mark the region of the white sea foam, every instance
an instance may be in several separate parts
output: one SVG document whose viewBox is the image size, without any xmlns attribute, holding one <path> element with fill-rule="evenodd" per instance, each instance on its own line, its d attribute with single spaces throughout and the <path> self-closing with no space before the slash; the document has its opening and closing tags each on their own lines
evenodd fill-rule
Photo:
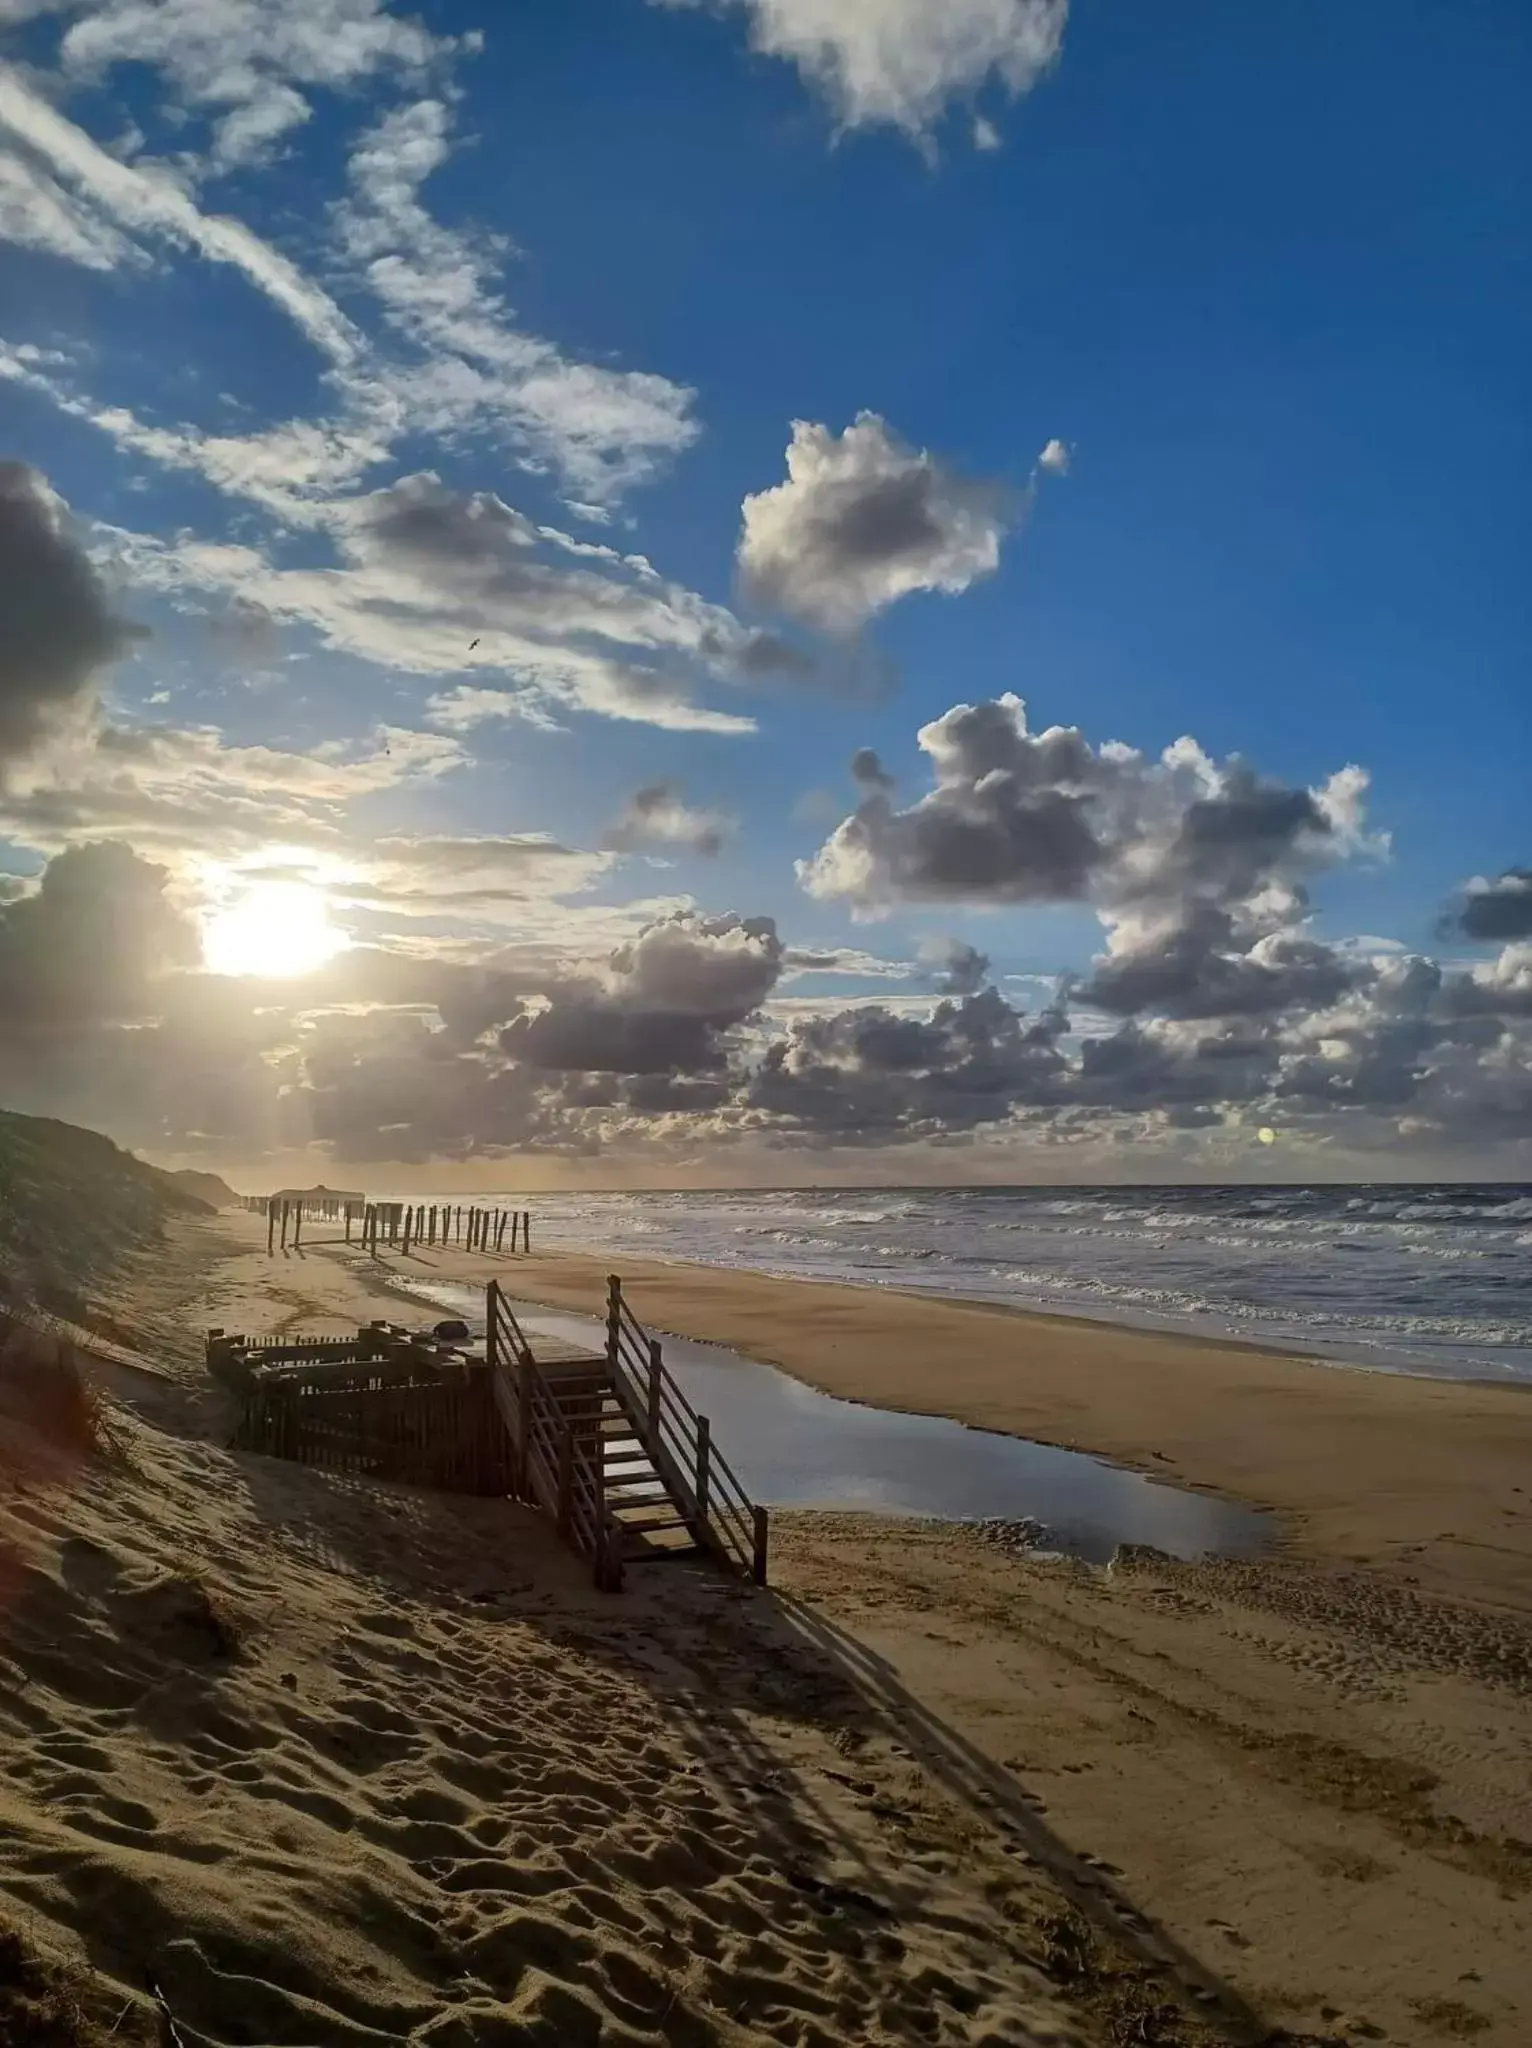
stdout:
<svg viewBox="0 0 1532 2048">
<path fill-rule="evenodd" d="M 1374 1367 L 1457 1376 L 1532 1377 L 1532 1191 L 1525 1187 L 1416 1186 L 1398 1187 L 876 1190 L 542 1197 L 535 1204 L 534 1234 L 541 1244 L 620 1254 L 623 1247 L 718 1265 L 995 1300 L 1126 1321 L 1222 1331 Z"/>
</svg>

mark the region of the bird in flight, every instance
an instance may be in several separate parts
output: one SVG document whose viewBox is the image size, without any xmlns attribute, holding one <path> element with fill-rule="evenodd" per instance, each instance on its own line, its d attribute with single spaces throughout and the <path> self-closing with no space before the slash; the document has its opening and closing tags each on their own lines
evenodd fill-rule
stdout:
<svg viewBox="0 0 1532 2048">
<path fill-rule="evenodd" d="M 473 652 L 480 644 L 480 638 L 477 637 L 470 642 L 468 651 Z"/>
</svg>

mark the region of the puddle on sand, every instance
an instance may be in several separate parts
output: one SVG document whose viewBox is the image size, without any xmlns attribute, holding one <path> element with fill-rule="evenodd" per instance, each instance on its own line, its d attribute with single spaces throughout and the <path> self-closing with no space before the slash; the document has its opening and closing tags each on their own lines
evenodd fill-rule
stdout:
<svg viewBox="0 0 1532 2048">
<path fill-rule="evenodd" d="M 832 1398 L 772 1367 L 714 1345 L 666 1335 L 663 1339 L 665 1361 L 698 1411 L 710 1418 L 715 1439 L 749 1496 L 769 1505 L 844 1509 L 959 1520 L 1034 1518 L 1045 1525 L 1061 1550 L 1093 1562 L 1106 1562 L 1120 1543 L 1148 1544 L 1181 1558 L 1254 1555 L 1272 1540 L 1269 1518 L 1255 1510 L 1149 1480 L 1095 1457 L 934 1418 L 902 1414 Z M 602 1350 L 605 1332 L 599 1320 L 514 1301 L 516 1315 L 530 1336 L 546 1333 Z M 415 1288 L 483 1332 L 483 1295 L 478 1289 L 444 1283 Z"/>
</svg>

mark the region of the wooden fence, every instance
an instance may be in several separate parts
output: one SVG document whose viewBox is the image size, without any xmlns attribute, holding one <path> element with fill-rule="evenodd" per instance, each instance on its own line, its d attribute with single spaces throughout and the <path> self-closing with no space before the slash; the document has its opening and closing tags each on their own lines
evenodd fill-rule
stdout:
<svg viewBox="0 0 1532 2048">
<path fill-rule="evenodd" d="M 335 1471 L 423 1486 L 440 1491 L 503 1497 L 513 1492 L 512 1448 L 499 1418 L 486 1369 L 475 1367 L 452 1379 L 392 1386 L 363 1376 L 337 1386 L 332 1373 L 322 1381 L 309 1381 L 290 1374 L 249 1391 L 233 1447 Z"/>
</svg>

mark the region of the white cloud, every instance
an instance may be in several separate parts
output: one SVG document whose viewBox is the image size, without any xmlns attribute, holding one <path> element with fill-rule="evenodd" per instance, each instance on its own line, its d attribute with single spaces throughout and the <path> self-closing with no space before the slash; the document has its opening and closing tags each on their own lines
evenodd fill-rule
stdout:
<svg viewBox="0 0 1532 2048">
<path fill-rule="evenodd" d="M 439 779 L 464 763 L 462 748 L 447 735 L 384 727 L 354 743 L 320 745 L 305 753 L 264 746 L 230 746 L 215 728 L 104 726 L 64 755 L 50 757 L 27 776 L 15 778 L 0 803 L 0 834 L 48 854 L 87 839 L 118 839 L 181 866 L 268 850 L 272 845 L 323 846 L 339 842 L 345 809 L 358 798 Z"/>
<path fill-rule="evenodd" d="M 1037 470 L 1058 476 L 1068 475 L 1071 464 L 1072 452 L 1068 444 L 1056 437 L 1049 439 L 1037 458 Z"/>
<path fill-rule="evenodd" d="M 0 144 L 8 144 L 46 166 L 73 204 L 129 235 L 162 239 L 196 251 L 208 261 L 231 265 L 282 309 L 332 363 L 341 369 L 354 365 L 363 351 L 361 337 L 336 304 L 289 260 L 236 219 L 205 213 L 164 171 L 131 166 L 118 160 L 43 99 L 10 67 L 0 66 Z"/>
<path fill-rule="evenodd" d="M 0 154 L 0 240 L 41 250 L 86 268 L 108 271 L 143 258 L 132 241 L 88 205 L 73 197 L 41 164 L 13 152 Z"/>
<path fill-rule="evenodd" d="M 421 202 L 421 185 L 452 153 L 451 112 L 441 99 L 424 99 L 391 112 L 365 136 L 350 160 L 350 195 L 333 209 L 342 252 L 376 296 L 392 328 L 424 352 L 424 362 L 390 373 L 416 431 L 448 433 L 471 429 L 512 438 L 537 465 L 553 467 L 587 510 L 600 509 L 631 486 L 646 481 L 697 437 L 691 391 L 661 376 L 572 361 L 547 341 L 519 330 L 494 280 L 508 252 L 503 239 L 442 225 Z"/>
<path fill-rule="evenodd" d="M 822 91 L 844 126 L 891 125 L 924 142 L 952 101 L 969 99 L 993 78 L 1016 98 L 1028 93 L 1060 55 L 1069 0 L 716 0 L 749 10 L 752 45 L 761 52 L 794 62 L 807 81 Z M 651 0 L 651 4 L 675 7 L 706 4 L 706 0 Z M 986 121 L 974 136 L 980 148 L 992 146 L 982 131 L 994 132 Z"/>
<path fill-rule="evenodd" d="M 659 782 L 642 787 L 629 798 L 605 835 L 604 844 L 615 851 L 634 852 L 654 847 L 683 847 L 706 856 L 716 855 L 737 827 L 737 820 L 727 812 L 691 806 L 671 783 Z"/>
<path fill-rule="evenodd" d="M 298 86 L 320 86 L 336 92 L 388 73 L 414 77 L 461 46 L 457 38 L 432 35 L 418 20 L 392 13 L 381 0 L 99 0 L 65 33 L 59 56 L 67 76 L 93 80 L 118 63 L 142 63 L 162 71 L 181 106 L 216 113 L 211 162 L 220 170 L 260 160 L 281 137 L 309 118 L 311 108 Z"/>
<path fill-rule="evenodd" d="M 547 339 L 519 330 L 492 281 L 506 250 L 491 237 L 441 225 L 420 202 L 419 186 L 451 153 L 450 114 L 441 99 L 420 100 L 389 115 L 364 138 L 351 161 L 351 193 L 332 210 L 340 265 L 370 290 L 404 353 L 392 355 L 359 330 L 326 289 L 240 220 L 205 211 L 164 166 L 126 164 L 50 104 L 16 70 L 0 65 L 0 235 L 100 270 L 146 264 L 160 243 L 236 268 L 288 316 L 321 353 L 339 401 L 334 417 L 291 420 L 243 437 L 140 420 L 122 403 L 87 398 L 57 380 L 34 374 L 32 386 L 150 460 L 202 474 L 221 489 L 250 496 L 281 517 L 303 519 L 312 501 L 356 483 L 368 467 L 385 459 L 399 436 L 483 437 L 514 449 L 526 468 L 553 471 L 578 505 L 600 517 L 627 490 L 650 479 L 697 438 L 692 391 L 660 375 L 573 360 Z M 254 87 L 229 118 L 247 125 L 274 116 L 278 103 Z M 124 0 L 112 10 L 115 52 L 142 21 Z M 255 12 L 238 0 L 240 34 L 254 35 Z M 371 45 L 364 36 L 353 61 L 360 66 Z M 151 62 L 158 44 L 149 36 L 142 51 Z M 235 91 L 232 72 L 217 89 Z"/>
<path fill-rule="evenodd" d="M 825 426 L 795 421 L 786 455 L 788 481 L 745 499 L 737 559 L 746 590 L 756 600 L 835 634 L 851 633 L 900 597 L 920 590 L 957 594 L 998 566 L 1001 539 L 1008 523 L 1004 494 L 995 484 L 961 478 L 927 452 L 911 449 L 875 413 L 863 412 L 838 438 Z"/>
<path fill-rule="evenodd" d="M 235 596 L 278 621 L 309 626 L 332 648 L 389 668 L 434 678 L 489 671 L 497 682 L 467 681 L 434 695 L 426 710 L 435 723 L 454 732 L 503 716 L 549 725 L 561 711 L 576 709 L 676 730 L 745 733 L 755 730 L 751 717 L 698 705 L 693 696 L 710 679 L 734 680 L 747 659 L 751 639 L 731 613 L 658 576 L 646 561 L 536 525 L 490 493 L 458 494 L 426 473 L 365 496 L 335 501 L 323 515 L 338 557 L 332 565 L 280 569 L 255 548 L 180 539 L 172 544 L 115 529 L 103 534 L 122 574 L 148 588 L 222 598 Z"/>
</svg>

